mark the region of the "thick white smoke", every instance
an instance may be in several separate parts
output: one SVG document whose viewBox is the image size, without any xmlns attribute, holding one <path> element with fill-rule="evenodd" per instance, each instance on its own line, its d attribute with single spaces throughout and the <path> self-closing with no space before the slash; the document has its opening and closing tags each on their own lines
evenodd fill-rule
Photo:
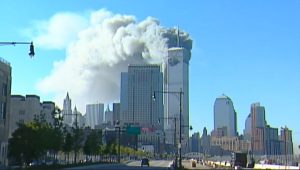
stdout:
<svg viewBox="0 0 300 170">
<path fill-rule="evenodd" d="M 88 26 L 78 31 L 74 36 L 77 36 L 76 40 L 68 42 L 65 60 L 55 63 L 51 74 L 41 80 L 37 85 L 38 89 L 44 93 L 51 93 L 55 94 L 55 102 L 60 106 L 68 91 L 73 102 L 73 108 L 75 104 L 79 110 L 84 113 L 86 104 L 100 102 L 108 103 L 119 100 L 120 92 L 120 73 L 127 70 L 128 64 L 149 63 L 160 63 L 167 54 L 167 39 L 162 36 L 164 29 L 159 24 L 158 20 L 150 17 L 138 23 L 134 16 L 114 14 L 106 10 L 100 10 L 91 13 L 88 22 Z M 56 25 L 50 22 L 59 20 L 56 14 L 55 19 L 49 19 L 49 25 L 55 25 L 56 32 L 59 36 L 59 31 L 65 32 L 66 25 L 62 22 L 57 22 L 61 25 Z M 47 37 L 45 34 L 53 34 L 51 30 L 34 38 Z M 42 43 L 36 45 L 43 45 Z M 70 29 L 69 25 L 67 28 Z"/>
</svg>

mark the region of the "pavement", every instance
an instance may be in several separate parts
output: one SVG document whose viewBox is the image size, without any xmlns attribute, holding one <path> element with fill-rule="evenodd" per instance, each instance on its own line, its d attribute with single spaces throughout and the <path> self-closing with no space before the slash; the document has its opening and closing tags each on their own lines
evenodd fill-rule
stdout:
<svg viewBox="0 0 300 170">
<path fill-rule="evenodd" d="M 201 169 L 214 169 L 212 168 L 207 166 L 201 165 L 203 164 L 196 163 L 196 167 L 192 167 L 192 162 L 189 160 L 184 160 L 183 159 L 182 164 L 184 167 L 184 168 L 189 169 L 194 169 L 192 170 Z"/>
</svg>

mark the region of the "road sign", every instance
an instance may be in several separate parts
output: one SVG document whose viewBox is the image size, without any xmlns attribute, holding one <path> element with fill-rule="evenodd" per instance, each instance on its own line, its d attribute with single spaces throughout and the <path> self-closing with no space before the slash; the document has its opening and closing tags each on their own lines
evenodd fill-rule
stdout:
<svg viewBox="0 0 300 170">
<path fill-rule="evenodd" d="M 127 134 L 139 135 L 141 132 L 141 128 L 139 127 L 134 127 L 128 126 L 126 129 Z"/>
</svg>

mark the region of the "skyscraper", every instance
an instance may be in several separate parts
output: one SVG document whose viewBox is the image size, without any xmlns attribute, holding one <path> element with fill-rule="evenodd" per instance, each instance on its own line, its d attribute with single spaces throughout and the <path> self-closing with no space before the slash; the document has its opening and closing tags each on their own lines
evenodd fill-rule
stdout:
<svg viewBox="0 0 300 170">
<path fill-rule="evenodd" d="M 223 133 L 223 134 L 220 135 L 223 136 L 233 137 L 237 136 L 237 117 L 233 104 L 232 100 L 227 96 L 223 94 L 223 95 L 217 98 L 216 99 L 214 105 L 214 131 L 217 132 L 221 129 Z M 216 133 L 219 134 L 221 133 Z"/>
<path fill-rule="evenodd" d="M 108 125 L 113 125 L 113 111 L 111 110 L 110 109 L 108 104 L 107 107 L 105 111 L 105 123 L 110 124 Z"/>
<path fill-rule="evenodd" d="M 176 117 L 178 122 L 177 123 L 177 127 L 176 131 L 179 132 L 180 128 L 179 124 L 180 116 L 180 106 L 182 111 L 181 114 L 181 124 L 183 140 L 181 141 L 182 143 L 183 150 L 186 150 L 187 141 L 189 136 L 189 80 L 189 69 L 190 51 L 184 48 L 180 47 L 173 47 L 168 50 L 168 58 L 165 64 L 164 77 L 164 92 L 184 92 L 182 96 L 178 93 L 177 94 L 173 93 L 165 93 L 164 98 L 164 107 L 165 105 L 164 117 L 167 118 Z M 170 119 L 165 119 L 165 131 L 170 132 L 174 127 L 174 120 Z M 166 142 L 173 145 L 173 137 L 172 132 L 166 134 L 167 138 Z M 180 100 L 181 96 L 182 98 L 181 103 Z"/>
<path fill-rule="evenodd" d="M 256 154 L 264 154 L 265 152 L 265 137 L 264 133 L 266 125 L 265 114 L 265 108 L 262 106 L 260 106 L 260 103 L 254 103 L 252 104 L 251 105 L 251 144 L 252 152 Z"/>
<path fill-rule="evenodd" d="M 127 110 L 125 112 L 121 112 L 121 124 L 128 124 L 132 123 L 134 124 L 138 124 L 143 127 L 152 127 L 153 125 L 157 125 L 159 118 L 163 116 L 162 114 L 163 109 L 162 102 L 162 94 L 158 93 L 157 92 L 155 102 L 153 99 L 153 94 L 158 91 L 162 91 L 162 75 L 159 65 L 129 65 L 127 74 L 125 73 L 122 74 L 122 81 L 128 82 L 126 83 L 122 82 L 121 91 L 121 111 Z"/>
<path fill-rule="evenodd" d="M 129 65 L 128 69 L 128 73 L 121 73 L 121 103 L 120 107 L 121 113 L 120 112 L 121 125 L 129 124 L 133 124 L 140 127 L 142 131 L 138 138 L 138 142 L 140 145 L 147 144 L 155 145 L 155 148 L 158 149 L 159 145 L 157 141 L 159 141 L 155 131 L 160 130 L 161 125 L 158 124 L 158 120 L 163 116 L 163 108 L 162 93 L 156 93 L 158 92 L 162 92 L 163 86 L 163 82 L 162 73 L 159 65 L 141 64 L 143 65 Z M 153 96 L 155 92 L 155 101 Z"/>
<path fill-rule="evenodd" d="M 113 125 L 114 125 L 118 122 L 116 121 L 120 121 L 120 103 L 113 103 Z"/>
<path fill-rule="evenodd" d="M 96 125 L 100 125 L 100 124 L 104 123 L 104 104 L 100 103 L 96 104 L 90 104 L 86 105 L 86 116 L 85 114 L 86 122 L 86 126 L 88 126 L 92 129 L 94 129 Z"/>
</svg>

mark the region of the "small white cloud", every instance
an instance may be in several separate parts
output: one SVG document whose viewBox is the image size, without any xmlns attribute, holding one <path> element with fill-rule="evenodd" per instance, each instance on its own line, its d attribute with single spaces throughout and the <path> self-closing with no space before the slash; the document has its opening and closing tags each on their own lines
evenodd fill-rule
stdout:
<svg viewBox="0 0 300 170">
<path fill-rule="evenodd" d="M 64 12 L 66 13 L 58 13 L 56 14 L 47 21 L 38 21 L 34 22 L 34 25 L 32 29 L 27 29 L 26 32 L 27 36 L 29 36 L 34 41 L 35 45 L 41 48 L 50 49 L 62 49 L 66 48 L 69 44 L 77 38 L 77 35 L 80 30 L 82 30 L 87 27 L 88 23 L 87 19 L 80 15 L 74 13 L 70 13 Z"/>
</svg>

